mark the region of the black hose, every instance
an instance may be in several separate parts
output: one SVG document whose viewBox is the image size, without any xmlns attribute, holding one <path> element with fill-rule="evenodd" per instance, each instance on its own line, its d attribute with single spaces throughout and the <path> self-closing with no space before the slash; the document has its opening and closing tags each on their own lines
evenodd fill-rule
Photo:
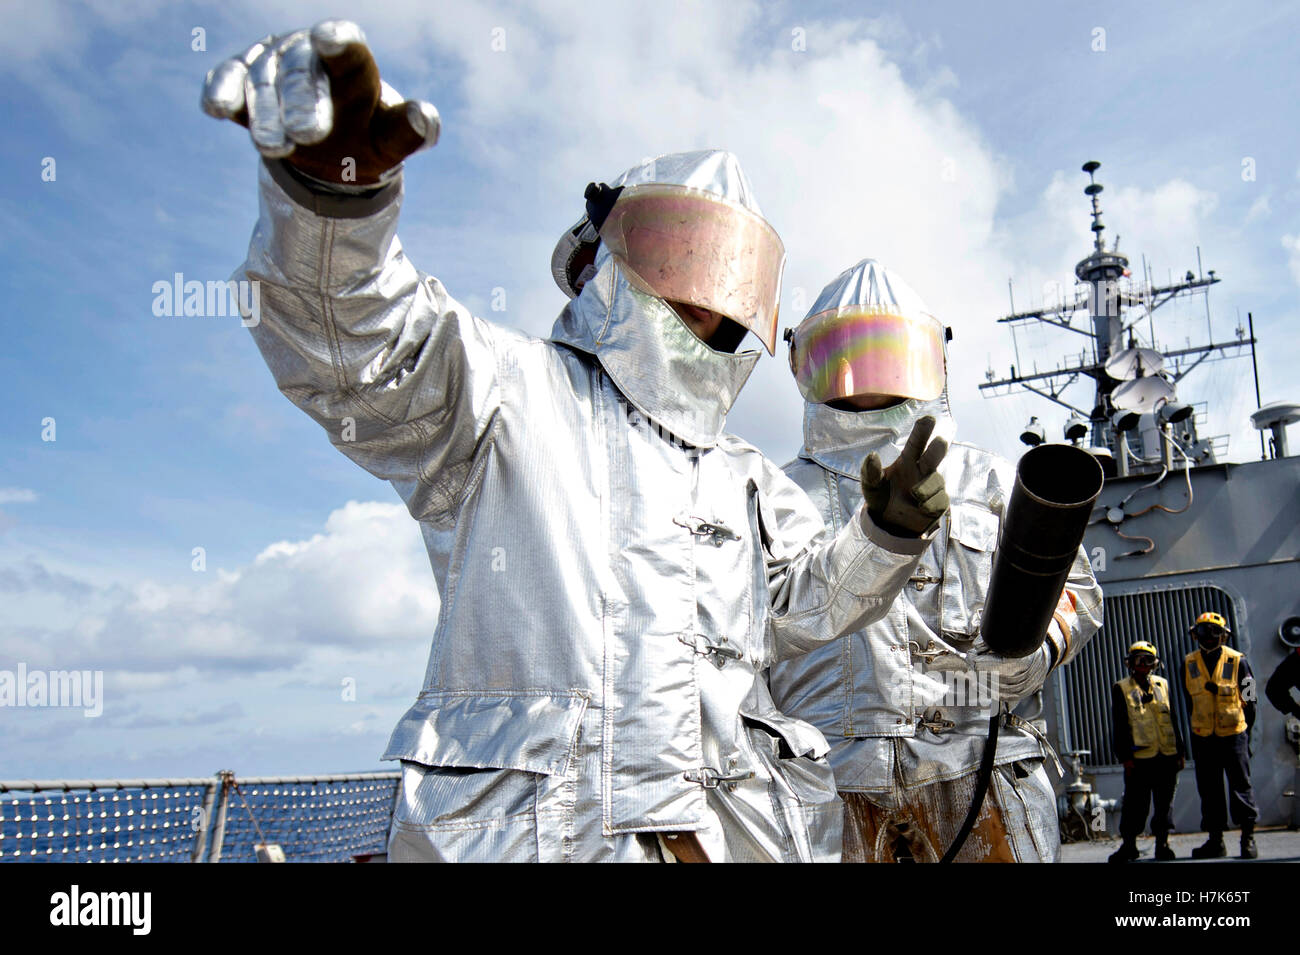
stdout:
<svg viewBox="0 0 1300 955">
<path fill-rule="evenodd" d="M 952 863 L 964 844 L 975 825 L 981 811 L 991 780 L 996 752 L 1001 718 L 1001 707 L 995 704 L 994 712 L 990 719 L 989 729 L 976 779 L 975 791 L 970 808 L 961 827 L 950 846 L 940 860 L 941 864 Z"/>
</svg>

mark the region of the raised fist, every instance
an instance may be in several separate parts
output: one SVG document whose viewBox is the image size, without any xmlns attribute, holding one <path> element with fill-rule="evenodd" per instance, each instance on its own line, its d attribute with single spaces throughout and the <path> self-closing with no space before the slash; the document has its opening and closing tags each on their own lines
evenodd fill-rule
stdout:
<svg viewBox="0 0 1300 955">
<path fill-rule="evenodd" d="M 886 468 L 877 453 L 873 452 L 864 460 L 861 473 L 861 481 L 867 513 L 879 527 L 898 536 L 920 537 L 934 528 L 950 504 L 944 481 L 937 468 L 947 452 L 948 444 L 942 437 L 929 441 L 936 423 L 935 417 L 927 415 L 916 421 L 905 445 L 897 459 Z"/>
<path fill-rule="evenodd" d="M 436 144 L 440 129 L 439 113 L 431 103 L 415 100 L 405 101 L 381 79 L 360 27 L 346 20 L 326 20 L 312 28 L 256 42 L 242 54 L 219 63 L 206 77 L 200 104 L 207 114 L 246 126 L 257 149 L 267 158 L 282 158 L 308 176 L 328 183 L 366 185 L 379 183 L 410 154 Z"/>
</svg>

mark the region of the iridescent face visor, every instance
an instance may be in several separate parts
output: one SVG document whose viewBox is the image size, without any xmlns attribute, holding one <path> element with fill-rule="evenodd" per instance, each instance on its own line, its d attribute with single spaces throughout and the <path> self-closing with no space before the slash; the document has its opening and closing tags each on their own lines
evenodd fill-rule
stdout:
<svg viewBox="0 0 1300 955">
<path fill-rule="evenodd" d="M 703 191 L 681 186 L 655 183 L 626 187 L 600 229 L 600 238 L 627 273 L 633 285 L 654 296 L 712 310 L 723 315 L 755 334 L 772 355 L 776 341 L 781 280 L 785 261 L 784 246 L 774 229 L 761 217 L 732 202 Z"/>
<path fill-rule="evenodd" d="M 928 400 L 938 398 L 945 384 L 944 328 L 938 320 L 927 314 L 906 315 L 882 306 L 851 305 L 811 315 L 790 336 L 790 364 L 802 395 L 808 402 L 823 403 L 861 395 L 881 395 Z"/>
</svg>

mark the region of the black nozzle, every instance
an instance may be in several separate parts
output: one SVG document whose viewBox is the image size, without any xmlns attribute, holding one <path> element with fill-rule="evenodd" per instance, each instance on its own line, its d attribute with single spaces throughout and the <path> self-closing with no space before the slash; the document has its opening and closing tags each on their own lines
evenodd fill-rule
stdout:
<svg viewBox="0 0 1300 955">
<path fill-rule="evenodd" d="M 1015 484 L 1002 523 L 1001 533 L 980 631 L 988 648 L 1003 656 L 1015 658 L 1031 655 L 1041 646 L 1081 544 L 1092 510 L 1103 484 L 1103 471 L 1093 454 L 1072 445 L 1044 444 L 1029 450 L 1020 460 Z"/>
</svg>

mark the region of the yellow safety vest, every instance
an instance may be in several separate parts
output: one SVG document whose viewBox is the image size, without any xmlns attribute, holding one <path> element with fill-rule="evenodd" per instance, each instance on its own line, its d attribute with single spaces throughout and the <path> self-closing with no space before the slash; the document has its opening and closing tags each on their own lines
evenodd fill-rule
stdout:
<svg viewBox="0 0 1300 955">
<path fill-rule="evenodd" d="M 1152 674 L 1150 682 L 1151 703 L 1142 703 L 1142 697 L 1146 693 L 1131 675 L 1119 682 L 1126 703 L 1134 749 L 1133 758 L 1143 759 L 1158 755 L 1176 755 L 1177 743 L 1171 715 L 1168 681 Z"/>
<path fill-rule="evenodd" d="M 1225 646 L 1222 649 L 1213 674 L 1208 674 L 1200 651 L 1196 650 L 1186 656 L 1184 670 L 1185 685 L 1192 701 L 1191 728 L 1196 736 L 1231 736 L 1246 732 L 1247 725 L 1238 686 L 1239 662 L 1243 654 Z M 1217 693 L 1206 689 L 1206 683 L 1211 680 L 1217 685 Z"/>
</svg>

